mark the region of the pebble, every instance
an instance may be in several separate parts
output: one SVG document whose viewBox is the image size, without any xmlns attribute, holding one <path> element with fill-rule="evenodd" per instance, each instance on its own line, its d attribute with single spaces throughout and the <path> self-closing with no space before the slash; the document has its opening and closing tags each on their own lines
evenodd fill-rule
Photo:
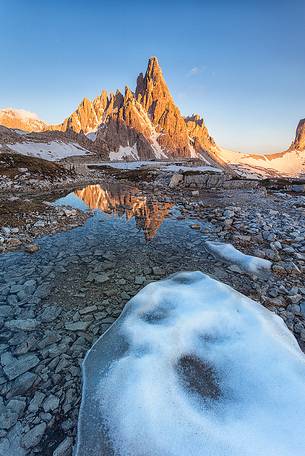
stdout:
<svg viewBox="0 0 305 456">
<path fill-rule="evenodd" d="M 145 281 L 145 277 L 143 276 L 136 276 L 134 280 L 135 284 L 140 285 L 142 285 Z"/>
<path fill-rule="evenodd" d="M 39 246 L 36 244 L 28 244 L 24 246 L 24 248 L 25 252 L 33 254 L 34 253 L 38 251 L 39 250 Z M 44 224 L 42 225 L 38 225 L 40 226 L 44 226 Z M 36 223 L 36 227 L 38 226 Z"/>
</svg>

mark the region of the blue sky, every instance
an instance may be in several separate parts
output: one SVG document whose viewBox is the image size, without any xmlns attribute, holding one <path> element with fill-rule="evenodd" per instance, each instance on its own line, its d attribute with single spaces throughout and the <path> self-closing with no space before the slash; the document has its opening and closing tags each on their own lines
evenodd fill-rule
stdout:
<svg viewBox="0 0 305 456">
<path fill-rule="evenodd" d="M 298 120 L 305 117 L 305 0 L 278 1 L 246 0 L 156 1 L 39 0 L 0 0 L 0 62 L 0 107 L 12 106 L 36 112 L 40 118 L 50 122 L 59 122 L 73 110 L 84 96 L 93 98 L 104 88 L 109 91 L 129 85 L 133 90 L 138 73 L 145 70 L 150 55 L 157 55 L 172 94 L 183 114 L 199 113 L 203 115 L 210 132 L 218 144 L 231 149 L 247 152 L 273 152 L 286 148 L 293 138 Z"/>
</svg>

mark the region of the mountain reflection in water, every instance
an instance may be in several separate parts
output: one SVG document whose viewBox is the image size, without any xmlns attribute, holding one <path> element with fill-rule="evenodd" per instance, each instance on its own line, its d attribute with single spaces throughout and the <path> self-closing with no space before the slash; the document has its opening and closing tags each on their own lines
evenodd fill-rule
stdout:
<svg viewBox="0 0 305 456">
<path fill-rule="evenodd" d="M 135 218 L 136 226 L 144 231 L 145 238 L 149 240 L 154 237 L 173 204 L 168 202 L 161 202 L 154 200 L 150 200 L 145 196 L 140 194 L 137 188 L 115 183 L 110 185 L 90 185 L 80 190 L 75 191 L 75 195 L 79 198 L 91 209 L 98 209 L 104 212 L 112 214 L 120 217 L 125 215 L 127 220 Z"/>
</svg>

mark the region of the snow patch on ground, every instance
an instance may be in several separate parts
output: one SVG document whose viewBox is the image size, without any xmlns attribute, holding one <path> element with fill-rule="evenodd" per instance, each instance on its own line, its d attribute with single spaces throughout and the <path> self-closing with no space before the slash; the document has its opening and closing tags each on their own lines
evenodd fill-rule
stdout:
<svg viewBox="0 0 305 456">
<path fill-rule="evenodd" d="M 123 161 L 114 163 L 115 162 L 106 162 L 102 165 L 107 165 L 117 169 L 128 169 L 130 170 L 139 169 L 143 167 L 157 168 L 163 171 L 168 172 L 191 171 L 200 171 L 205 172 L 209 171 L 214 172 L 218 172 L 222 173 L 223 171 L 221 169 L 215 168 L 211 166 L 188 166 L 184 165 L 176 164 L 171 161 L 147 161 L 143 161 L 127 162 Z M 119 159 L 118 157 L 113 159 Z"/>
<path fill-rule="evenodd" d="M 48 143 L 27 142 L 11 144 L 7 144 L 8 147 L 18 153 L 23 155 L 36 157 L 51 161 L 57 161 L 64 158 L 71 156 L 77 156 L 89 154 L 90 152 L 79 145 L 75 143 L 65 143 L 61 141 L 52 141 Z"/>
<path fill-rule="evenodd" d="M 135 143 L 132 147 L 130 146 L 125 146 L 127 147 L 120 146 L 118 151 L 114 152 L 114 151 L 109 153 L 109 159 L 112 161 L 119 160 L 123 160 L 127 158 L 129 158 L 133 160 L 138 160 L 139 158 L 138 152 L 137 149 L 137 144 Z"/>
<path fill-rule="evenodd" d="M 183 172 L 188 171 L 192 171 L 209 172 L 207 171 L 220 173 L 224 172 L 221 169 L 210 166 L 182 166 L 173 164 L 173 165 L 164 166 L 163 169 L 165 171 L 177 172 L 181 171 Z"/>
<path fill-rule="evenodd" d="M 24 136 L 28 134 L 28 132 L 23 130 L 15 129 L 13 129 L 14 132 L 20 136 Z"/>
<path fill-rule="evenodd" d="M 144 166 L 146 166 L 146 163 L 155 163 L 153 162 L 138 161 L 134 161 L 128 162 L 122 161 L 120 162 L 104 162 L 99 164 L 102 166 L 109 166 L 116 169 L 124 169 L 133 170 L 138 169 Z"/>
<path fill-rule="evenodd" d="M 206 241 L 206 245 L 211 252 L 215 254 L 219 257 L 226 261 L 233 263 L 240 267 L 243 271 L 254 274 L 259 274 L 265 271 L 270 271 L 271 269 L 272 263 L 268 260 L 249 255 L 243 253 L 237 249 L 232 245 L 219 242 L 210 241 Z"/>
<path fill-rule="evenodd" d="M 231 288 L 199 272 L 177 274 L 169 279 L 149 284 L 129 301 L 119 319 L 95 344 L 86 356 L 83 367 L 84 382 L 78 429 L 77 456 L 99 456 L 104 453 L 119 456 L 242 456 L 303 456 L 305 445 L 304 423 L 305 419 L 305 358 L 294 337 L 279 317 Z"/>
<path fill-rule="evenodd" d="M 97 130 L 89 132 L 86 135 L 86 137 L 90 140 L 94 142 L 96 139 L 97 134 Z"/>
</svg>

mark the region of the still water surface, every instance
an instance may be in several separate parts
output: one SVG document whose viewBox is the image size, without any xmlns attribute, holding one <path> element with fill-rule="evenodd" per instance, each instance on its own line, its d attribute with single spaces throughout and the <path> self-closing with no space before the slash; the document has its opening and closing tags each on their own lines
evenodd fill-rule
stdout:
<svg viewBox="0 0 305 456">
<path fill-rule="evenodd" d="M 179 219 L 180 211 L 172 202 L 159 200 L 154 196 L 143 195 L 137 188 L 118 184 L 111 185 L 90 185 L 55 201 L 56 205 L 67 205 L 84 210 L 93 209 L 93 215 L 84 225 L 69 231 L 43 237 L 37 240 L 40 250 L 32 256 L 23 252 L 17 252 L 1 255 L 0 274 L 0 285 L 11 284 L 23 284 L 26 280 L 34 279 L 38 285 L 47 282 L 50 286 L 50 291 L 44 299 L 50 303 L 56 302 L 63 306 L 69 306 L 73 303 L 80 303 L 84 306 L 106 296 L 120 304 L 133 294 L 147 282 L 181 270 L 201 270 L 212 273 L 211 267 L 207 265 L 207 253 L 203 247 L 204 237 L 202 233 L 190 228 L 191 223 L 199 221 Z M 7 300 L 19 300 L 18 295 L 9 297 L 0 295 L 0 303 L 7 303 Z M 103 283 L 97 275 L 106 273 L 109 279 Z"/>
</svg>

